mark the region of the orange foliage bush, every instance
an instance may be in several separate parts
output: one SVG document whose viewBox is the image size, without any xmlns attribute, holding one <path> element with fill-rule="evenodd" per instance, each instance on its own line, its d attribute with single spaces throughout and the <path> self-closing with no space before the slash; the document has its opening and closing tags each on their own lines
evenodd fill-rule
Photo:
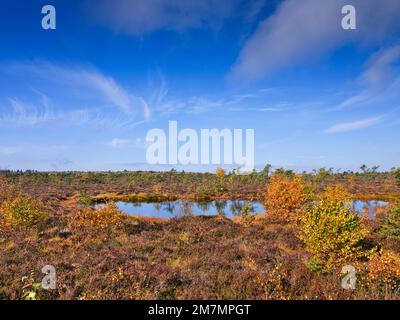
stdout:
<svg viewBox="0 0 400 320">
<path fill-rule="evenodd" d="M 328 185 L 324 193 L 320 196 L 319 195 L 319 200 L 326 200 L 332 203 L 345 202 L 350 201 L 351 199 L 351 195 L 340 185 L 330 185 L 329 187 Z"/>
<path fill-rule="evenodd" d="M 0 178 L 0 203 L 6 200 L 10 200 L 13 196 L 15 192 L 14 187 L 10 182 L 5 179 L 1 177 Z"/>
<path fill-rule="evenodd" d="M 86 207 L 75 213 L 72 218 L 70 224 L 73 227 L 77 228 L 86 227 L 90 227 L 103 230 L 115 226 L 121 226 L 123 222 L 125 215 L 120 211 L 118 209 L 115 204 L 110 204 L 104 207 L 94 210 L 90 208 Z"/>
<path fill-rule="evenodd" d="M 386 287 L 386 289 L 392 290 L 394 291 L 400 289 L 400 256 L 394 252 L 386 250 L 382 250 L 380 253 L 376 253 L 370 257 L 370 259 L 368 262 L 368 280 L 373 283 L 377 283 Z"/>
<path fill-rule="evenodd" d="M 273 175 L 264 196 L 264 204 L 268 215 L 278 220 L 287 222 L 291 221 L 295 221 L 299 219 L 304 207 L 307 198 L 306 191 L 306 187 L 302 179 L 299 175 L 295 175 L 292 177 L 281 175 Z"/>
<path fill-rule="evenodd" d="M 217 168 L 216 171 L 216 176 L 220 179 L 222 179 L 220 180 L 224 179 L 226 173 L 224 169 L 220 168 Z"/>
</svg>

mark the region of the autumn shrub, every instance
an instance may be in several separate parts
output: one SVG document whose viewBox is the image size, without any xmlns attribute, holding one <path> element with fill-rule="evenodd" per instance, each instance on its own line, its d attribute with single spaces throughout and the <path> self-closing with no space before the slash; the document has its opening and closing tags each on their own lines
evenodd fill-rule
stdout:
<svg viewBox="0 0 400 320">
<path fill-rule="evenodd" d="M 19 226 L 25 228 L 29 228 L 33 227 L 38 226 L 46 219 L 47 215 L 44 209 L 43 203 L 40 201 L 32 198 L 28 196 L 17 196 L 15 199 L 7 200 L 1 204 L 0 211 L 3 215 L 4 219 L 6 225 L 13 226 Z"/>
<path fill-rule="evenodd" d="M 398 168 L 394 171 L 394 175 L 396 182 L 397 185 L 400 186 L 400 168 Z"/>
<path fill-rule="evenodd" d="M 331 270 L 327 268 L 326 268 L 325 264 L 315 257 L 311 257 L 306 263 L 307 268 L 314 273 L 322 275 L 323 274 L 327 274 L 331 273 Z"/>
<path fill-rule="evenodd" d="M 388 292 L 397 292 L 400 288 L 400 256 L 392 251 L 386 250 L 382 250 L 371 255 L 367 265 L 368 269 L 367 274 L 368 283 L 377 285 L 381 288 Z"/>
<path fill-rule="evenodd" d="M 347 203 L 351 201 L 351 195 L 345 190 L 343 186 L 339 185 L 331 185 L 327 186 L 324 193 L 317 197 L 317 199 L 322 200 L 326 199 L 327 200 L 333 203 L 343 202 Z"/>
<path fill-rule="evenodd" d="M 378 230 L 378 233 L 383 236 L 389 239 L 395 240 L 399 240 L 400 238 L 400 206 L 396 206 L 396 207 L 391 208 L 388 215 L 385 219 L 383 223 Z"/>
<path fill-rule="evenodd" d="M 304 208 L 307 199 L 306 188 L 305 184 L 300 176 L 296 175 L 292 177 L 284 175 L 278 174 L 277 175 L 273 175 L 267 188 L 264 198 L 264 205 L 269 216 L 277 220 L 286 222 L 298 220 Z"/>
<path fill-rule="evenodd" d="M 220 191 L 223 190 L 224 182 L 226 173 L 224 169 L 220 168 L 217 168 L 216 171 L 216 178 L 215 185 L 216 189 Z"/>
<path fill-rule="evenodd" d="M 240 215 L 240 221 L 245 225 L 250 226 L 254 223 L 255 219 L 255 215 L 252 204 L 249 202 L 245 202 L 241 210 Z"/>
<path fill-rule="evenodd" d="M 121 211 L 119 211 L 116 205 L 112 203 L 104 206 L 95 210 L 88 207 L 85 207 L 78 211 L 73 215 L 71 220 L 70 225 L 75 228 L 87 228 L 87 227 L 101 230 L 108 229 L 114 226 L 120 226 L 123 224 L 123 220 L 125 216 Z"/>
<path fill-rule="evenodd" d="M 0 177 L 0 204 L 4 201 L 11 199 L 14 196 L 15 190 L 14 186 L 8 181 L 2 177 Z"/>
<path fill-rule="evenodd" d="M 196 189 L 195 193 L 195 197 L 197 201 L 206 201 L 210 200 L 211 196 L 209 190 L 204 186 L 198 186 Z"/>
<path fill-rule="evenodd" d="M 36 282 L 34 278 L 34 274 L 32 271 L 29 276 L 23 276 L 21 280 L 23 284 L 22 292 L 22 296 L 20 297 L 24 300 L 39 300 L 39 297 L 38 292 L 41 287 L 41 282 Z"/>
<path fill-rule="evenodd" d="M 220 179 L 222 179 L 220 180 L 224 179 L 226 173 L 224 169 L 220 168 L 217 168 L 216 171 L 216 176 Z"/>
<path fill-rule="evenodd" d="M 95 203 L 94 202 L 91 198 L 87 193 L 86 191 L 81 191 L 79 195 L 79 197 L 77 201 L 81 206 L 91 206 Z"/>
<path fill-rule="evenodd" d="M 305 211 L 301 218 L 301 234 L 300 238 L 305 242 L 307 249 L 319 262 L 329 268 L 341 263 L 351 261 L 359 258 L 367 254 L 362 248 L 360 244 L 367 232 L 363 224 L 362 220 L 358 215 L 356 211 L 351 210 L 349 200 L 346 196 L 346 192 L 339 187 L 330 187 L 326 192 Z"/>
</svg>

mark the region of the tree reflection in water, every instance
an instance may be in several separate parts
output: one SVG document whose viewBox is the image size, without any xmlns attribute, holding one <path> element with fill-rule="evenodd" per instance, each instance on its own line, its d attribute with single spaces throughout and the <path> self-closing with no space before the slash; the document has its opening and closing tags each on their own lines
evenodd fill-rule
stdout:
<svg viewBox="0 0 400 320">
<path fill-rule="evenodd" d="M 227 205 L 227 201 L 216 200 L 215 202 L 214 200 L 214 205 L 216 209 L 218 214 L 221 215 L 226 215 L 225 210 L 225 209 Z"/>
</svg>

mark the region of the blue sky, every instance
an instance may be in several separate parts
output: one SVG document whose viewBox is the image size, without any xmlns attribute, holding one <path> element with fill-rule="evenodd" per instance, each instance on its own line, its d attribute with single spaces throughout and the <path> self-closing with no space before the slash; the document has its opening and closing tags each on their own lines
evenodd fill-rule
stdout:
<svg viewBox="0 0 400 320">
<path fill-rule="evenodd" d="M 255 163 L 258 168 L 267 163 L 299 170 L 326 167 L 357 169 L 361 164 L 380 165 L 384 169 L 400 166 L 400 2 L 396 0 L 326 0 L 256 0 L 252 1 L 236 0 L 147 0 L 86 1 L 44 1 L 2 0 L 0 11 L 0 169 L 66 170 L 107 170 L 164 169 L 146 165 L 145 138 L 147 131 L 153 128 L 167 129 L 169 120 L 177 120 L 179 129 L 224 128 L 253 128 L 255 132 Z M 41 7 L 46 4 L 53 4 L 57 11 L 57 29 L 44 31 L 41 27 Z M 344 4 L 353 4 L 357 11 L 357 30 L 341 29 L 341 9 Z M 177 167 L 186 170 L 212 170 L 207 167 Z"/>
</svg>

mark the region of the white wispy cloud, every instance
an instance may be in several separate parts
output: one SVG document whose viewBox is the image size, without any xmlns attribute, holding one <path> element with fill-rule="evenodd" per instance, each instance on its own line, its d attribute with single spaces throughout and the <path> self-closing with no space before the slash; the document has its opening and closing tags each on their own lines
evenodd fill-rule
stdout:
<svg viewBox="0 0 400 320">
<path fill-rule="evenodd" d="M 325 130 L 324 133 L 340 133 L 353 131 L 362 129 L 370 127 L 382 122 L 383 118 L 382 116 L 378 116 L 376 117 L 372 117 L 350 122 L 347 122 L 339 123 Z"/>
<path fill-rule="evenodd" d="M 267 149 L 275 145 L 279 145 L 292 141 L 298 137 L 299 133 L 297 131 L 295 134 L 287 137 L 282 138 L 269 141 L 267 141 L 260 143 L 257 144 L 257 149 Z"/>
<path fill-rule="evenodd" d="M 58 158 L 54 159 L 41 159 L 40 162 L 48 166 L 54 170 L 64 170 L 72 168 L 72 167 L 74 164 L 74 162 L 68 159 L 61 158 Z"/>
<path fill-rule="evenodd" d="M 140 148 L 145 148 L 146 144 L 146 142 L 145 140 L 140 138 L 132 139 L 127 139 L 115 138 L 110 141 L 106 144 L 113 148 L 125 148 L 129 147 Z"/>
<path fill-rule="evenodd" d="M 52 64 L 45 62 L 29 62 L 27 63 L 15 64 L 10 68 L 20 72 L 33 73 L 38 79 L 42 78 L 52 82 L 54 85 L 58 83 L 66 87 L 73 87 L 72 95 L 78 91 L 77 88 L 93 91 L 97 94 L 104 97 L 109 102 L 123 112 L 128 113 L 132 112 L 137 98 L 132 94 L 127 91 L 111 77 L 103 74 L 99 71 L 93 68 L 86 69 L 82 67 L 72 66 L 71 67 Z"/>
<path fill-rule="evenodd" d="M 395 83 L 399 78 L 399 69 L 397 65 L 400 59 L 400 45 L 382 49 L 375 53 L 368 61 L 365 69 L 361 75 L 359 81 L 364 87 L 360 92 L 348 98 L 338 105 L 332 110 L 341 110 L 370 101 L 372 99 L 377 97 L 383 93 Z"/>
<path fill-rule="evenodd" d="M 273 89 L 269 88 L 259 89 L 253 92 L 241 93 L 223 94 L 219 96 L 210 97 L 204 96 L 192 96 L 185 98 L 179 98 L 171 99 L 168 95 L 169 91 L 164 78 L 162 76 L 161 81 L 162 85 L 161 86 L 162 90 L 160 90 L 163 94 L 159 93 L 156 99 L 152 99 L 154 108 L 159 114 L 171 114 L 182 113 L 197 114 L 212 111 L 221 108 L 231 111 L 245 112 L 249 112 L 253 111 L 258 112 L 277 112 L 282 111 L 289 106 L 287 103 L 279 103 L 273 106 L 265 106 L 264 99 L 267 94 Z M 252 99 L 252 105 L 260 105 L 260 107 L 250 107 L 248 103 Z"/>
<path fill-rule="evenodd" d="M 72 66 L 65 66 L 42 61 L 30 61 L 26 62 L 12 62 L 0 64 L 0 73 L 10 75 L 10 81 L 16 81 L 16 87 L 20 86 L 19 78 L 24 78 L 24 83 L 31 83 L 30 89 L 25 91 L 24 98 L 14 97 L 6 98 L 7 104 L 2 106 L 2 112 L 0 112 L 0 121 L 6 123 L 18 126 L 25 125 L 25 126 L 58 121 L 76 124 L 91 124 L 101 127 L 119 127 L 134 126 L 151 119 L 151 106 L 143 96 L 137 95 L 127 90 L 113 78 L 105 75 L 92 67 Z M 43 92 L 50 92 L 51 97 Z M 114 107 L 118 111 L 113 111 Z"/>
<path fill-rule="evenodd" d="M 400 29 L 400 2 L 396 0 L 383 0 L 379 2 L 360 0 L 353 0 L 351 4 L 355 6 L 357 11 L 357 19 L 359 28 L 350 32 L 342 29 L 341 24 L 342 15 L 341 8 L 349 2 L 345 0 L 309 0 L 305 1 L 291 0 L 284 0 L 279 6 L 275 12 L 261 23 L 253 35 L 247 40 L 233 69 L 230 76 L 237 81 L 257 81 L 277 70 L 300 62 L 311 61 L 333 51 L 345 43 L 359 41 L 364 45 L 382 43 L 394 31 Z"/>
<path fill-rule="evenodd" d="M 338 105 L 331 110 L 335 110 L 334 111 L 342 110 L 355 105 L 358 104 L 362 103 L 369 100 L 371 96 L 369 91 L 367 90 L 363 90 L 363 91 L 346 99 Z"/>
<path fill-rule="evenodd" d="M 17 147 L 7 146 L 0 146 L 0 155 L 3 156 L 7 156 L 15 154 L 21 151 L 21 149 Z"/>
<path fill-rule="evenodd" d="M 399 68 L 395 66 L 400 59 L 400 45 L 396 45 L 388 48 L 384 48 L 380 50 L 373 55 L 372 56 L 367 63 L 367 67 L 362 76 L 362 80 L 370 87 L 378 89 L 384 88 L 391 84 L 396 78 L 398 74 L 397 72 Z"/>
<path fill-rule="evenodd" d="M 136 36 L 150 33 L 159 30 L 164 30 L 180 32 L 190 29 L 205 27 L 209 27 L 219 29 L 225 19 L 232 15 L 235 8 L 244 0 L 204 0 L 200 1 L 196 0 L 115 0 L 111 2 L 107 0 L 98 0 L 95 7 L 92 5 L 88 6 L 88 10 L 95 19 L 101 23 L 117 32 L 131 34 Z M 257 7 L 251 8 L 253 17 L 261 10 L 261 6 Z"/>
<path fill-rule="evenodd" d="M 179 113 L 191 113 L 189 114 L 205 112 L 220 107 L 229 103 L 227 99 L 218 97 L 216 98 L 211 98 L 203 96 L 175 97 L 171 98 L 171 93 L 164 75 L 158 68 L 156 74 L 156 79 L 151 79 L 150 83 L 151 91 L 150 97 L 147 101 L 143 101 L 145 117 L 151 118 L 152 110 L 159 115 L 169 115 Z M 152 106 L 151 111 L 148 105 Z M 244 97 L 240 99 L 245 99 Z"/>
<path fill-rule="evenodd" d="M 143 108 L 144 116 L 145 120 L 149 120 L 151 117 L 151 111 L 149 106 L 145 100 L 143 99 L 142 98 Z"/>
<path fill-rule="evenodd" d="M 115 114 L 115 115 L 104 114 L 101 110 L 93 108 L 89 109 L 61 110 L 49 109 L 44 107 L 40 100 L 35 103 L 28 103 L 15 98 L 8 98 L 8 105 L 2 106 L 2 112 L 0 112 L 0 124 L 15 127 L 34 126 L 48 124 L 57 124 L 61 126 L 65 125 L 70 126 L 83 126 L 97 128 L 105 128 L 112 129 L 128 127 L 134 127 L 139 124 L 146 122 L 144 121 L 136 121 L 134 117 L 128 117 L 124 115 Z"/>
<path fill-rule="evenodd" d="M 259 108 L 249 108 L 241 107 L 238 107 L 229 109 L 230 111 L 245 112 L 278 112 L 283 111 L 280 109 L 271 107 Z"/>
<path fill-rule="evenodd" d="M 53 114 L 47 106 L 41 105 L 40 109 L 31 103 L 27 103 L 20 100 L 16 98 L 8 98 L 8 107 L 3 108 L 3 112 L 0 115 L 0 121 L 4 123 L 8 123 L 18 125 L 35 125 L 57 119 L 57 116 Z"/>
<path fill-rule="evenodd" d="M 109 142 L 108 141 L 108 145 L 109 145 L 114 148 L 119 148 L 124 147 L 130 144 L 130 140 L 126 139 L 123 139 L 115 138 Z"/>
<path fill-rule="evenodd" d="M 82 82 L 87 82 L 88 85 L 99 90 L 105 97 L 122 111 L 126 113 L 131 113 L 134 106 L 134 100 L 139 98 L 132 96 L 127 92 L 119 85 L 115 81 L 113 78 L 105 76 L 98 72 L 88 71 L 78 71 L 77 75 Z"/>
<path fill-rule="evenodd" d="M 19 144 L 7 145 L 0 145 L 0 155 L 5 156 L 11 156 L 11 155 L 28 153 L 37 152 L 42 153 L 50 151 L 54 151 L 58 152 L 60 151 L 64 151 L 70 148 L 70 146 L 69 145 L 57 144 L 47 144 L 17 143 Z"/>
</svg>

